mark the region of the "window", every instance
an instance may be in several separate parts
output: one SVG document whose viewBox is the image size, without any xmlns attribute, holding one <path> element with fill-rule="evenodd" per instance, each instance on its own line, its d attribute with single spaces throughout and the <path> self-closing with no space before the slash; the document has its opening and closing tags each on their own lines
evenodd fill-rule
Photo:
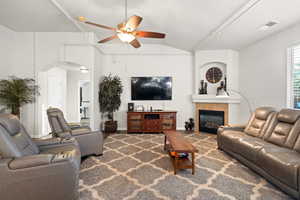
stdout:
<svg viewBox="0 0 300 200">
<path fill-rule="evenodd" d="M 288 75 L 288 101 L 289 107 L 293 108 L 300 109 L 300 45 L 298 46 L 296 46 L 289 49 L 289 53 Z"/>
</svg>

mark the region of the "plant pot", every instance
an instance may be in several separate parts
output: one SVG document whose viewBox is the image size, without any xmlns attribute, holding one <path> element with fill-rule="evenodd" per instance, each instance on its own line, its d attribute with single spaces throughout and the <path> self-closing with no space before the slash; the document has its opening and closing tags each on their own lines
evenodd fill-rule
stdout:
<svg viewBox="0 0 300 200">
<path fill-rule="evenodd" d="M 104 132 L 107 133 L 116 133 L 117 131 L 117 121 L 106 121 L 104 124 Z"/>
</svg>

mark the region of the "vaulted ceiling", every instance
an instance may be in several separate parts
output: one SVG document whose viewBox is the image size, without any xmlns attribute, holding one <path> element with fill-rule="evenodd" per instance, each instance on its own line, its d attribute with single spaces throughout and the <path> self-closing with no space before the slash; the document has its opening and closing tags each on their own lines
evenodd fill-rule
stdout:
<svg viewBox="0 0 300 200">
<path fill-rule="evenodd" d="M 269 35 L 282 30 L 300 21 L 300 0 L 294 0 L 189 0 L 185 1 L 181 0 L 128 0 L 128 16 L 134 15 L 139 15 L 144 18 L 140 27 L 141 30 L 145 30 L 168 33 L 165 40 L 149 39 L 142 39 L 142 43 L 157 43 L 167 45 L 185 50 L 206 49 L 221 49 L 225 48 L 240 49 Z M 8 27 L 15 31 L 26 32 L 57 32 L 80 31 L 94 31 L 99 39 L 112 35 L 111 31 L 100 29 L 87 25 L 78 23 L 75 19 L 79 16 L 85 16 L 91 21 L 110 26 L 115 26 L 124 20 L 125 15 L 124 0 L 17 0 L 0 0 L 0 24 Z M 275 21 L 280 23 L 270 30 L 264 31 L 259 30 L 260 27 L 270 21 Z"/>
</svg>

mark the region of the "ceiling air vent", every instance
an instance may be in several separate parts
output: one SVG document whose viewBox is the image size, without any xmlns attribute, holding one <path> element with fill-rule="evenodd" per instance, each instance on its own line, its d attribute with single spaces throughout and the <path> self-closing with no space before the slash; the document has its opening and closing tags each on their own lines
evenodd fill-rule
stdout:
<svg viewBox="0 0 300 200">
<path fill-rule="evenodd" d="M 278 24 L 279 23 L 275 21 L 271 21 L 265 24 L 258 29 L 262 30 L 267 30 L 274 26 Z"/>
<path fill-rule="evenodd" d="M 272 21 L 271 21 L 267 23 L 266 26 L 271 27 L 277 24 L 278 24 L 278 22 Z"/>
</svg>

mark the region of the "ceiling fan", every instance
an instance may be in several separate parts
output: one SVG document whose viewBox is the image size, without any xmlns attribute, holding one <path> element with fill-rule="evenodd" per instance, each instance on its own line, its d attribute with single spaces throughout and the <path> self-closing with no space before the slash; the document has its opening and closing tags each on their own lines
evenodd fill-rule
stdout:
<svg viewBox="0 0 300 200">
<path fill-rule="evenodd" d="M 115 31 L 116 34 L 112 36 L 99 41 L 98 43 L 104 43 L 114 39 L 119 38 L 122 42 L 126 42 L 132 45 L 133 47 L 138 48 L 141 46 L 140 42 L 136 39 L 139 38 L 165 38 L 165 34 L 163 33 L 151 32 L 145 31 L 141 31 L 137 30 L 137 29 L 141 22 L 143 18 L 139 16 L 135 15 L 133 16 L 132 16 L 126 21 L 117 25 L 117 28 L 113 28 L 108 26 L 103 25 L 94 23 L 89 21 L 84 17 L 78 17 L 78 20 L 87 24 L 106 29 L 110 30 Z M 125 0 L 125 19 L 127 19 L 127 0 Z"/>
</svg>

